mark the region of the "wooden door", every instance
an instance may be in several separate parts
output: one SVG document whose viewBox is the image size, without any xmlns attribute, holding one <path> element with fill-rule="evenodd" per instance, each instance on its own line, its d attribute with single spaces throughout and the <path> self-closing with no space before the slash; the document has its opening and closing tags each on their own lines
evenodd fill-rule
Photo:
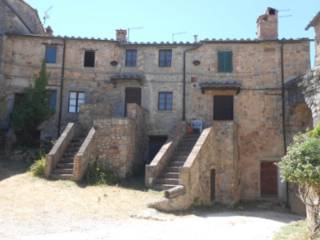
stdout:
<svg viewBox="0 0 320 240">
<path fill-rule="evenodd" d="M 140 106 L 141 106 L 141 88 L 135 88 L 131 87 L 133 88 L 126 88 L 125 91 L 125 117 L 127 114 L 127 104 L 131 103 L 135 103 Z"/>
<path fill-rule="evenodd" d="M 215 188 L 216 182 L 216 173 L 215 169 L 212 169 L 210 172 L 210 195 L 212 203 L 214 200 L 215 202 L 216 192 L 216 186 Z"/>
<path fill-rule="evenodd" d="M 278 178 L 277 167 L 274 162 L 262 162 L 261 165 L 260 176 L 261 196 L 266 197 L 274 197 L 278 195 Z"/>
</svg>

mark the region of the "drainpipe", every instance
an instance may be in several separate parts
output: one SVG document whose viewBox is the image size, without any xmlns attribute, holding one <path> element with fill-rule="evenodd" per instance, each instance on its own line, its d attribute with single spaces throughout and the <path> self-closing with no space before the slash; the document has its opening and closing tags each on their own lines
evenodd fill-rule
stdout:
<svg viewBox="0 0 320 240">
<path fill-rule="evenodd" d="M 63 38 L 63 54 L 62 61 L 61 74 L 60 91 L 60 102 L 59 106 L 58 123 L 58 137 L 60 136 L 61 132 L 61 125 L 62 117 L 63 99 L 64 82 L 65 72 L 65 68 L 66 50 L 66 38 Z"/>
<path fill-rule="evenodd" d="M 182 104 L 182 121 L 185 121 L 186 119 L 186 81 L 187 83 L 186 74 L 187 69 L 186 66 L 186 55 L 187 53 L 196 49 L 203 45 L 202 44 L 203 43 L 197 44 L 196 44 L 191 48 L 188 49 L 183 52 L 183 89 L 182 93 L 183 97 Z"/>
<path fill-rule="evenodd" d="M 284 151 L 284 155 L 286 155 L 287 151 L 287 141 L 286 136 L 287 138 L 286 121 L 286 112 L 285 103 L 286 105 L 285 96 L 285 85 L 284 66 L 284 45 L 282 41 L 280 41 L 280 54 L 281 74 L 281 87 L 282 107 L 282 121 L 283 137 Z M 289 209 L 290 206 L 289 195 L 289 184 L 290 183 L 286 182 L 286 205 Z"/>
</svg>

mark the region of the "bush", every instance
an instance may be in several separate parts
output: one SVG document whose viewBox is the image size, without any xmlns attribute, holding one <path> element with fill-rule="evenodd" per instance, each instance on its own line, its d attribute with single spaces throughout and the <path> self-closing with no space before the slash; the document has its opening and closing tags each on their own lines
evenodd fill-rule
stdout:
<svg viewBox="0 0 320 240">
<path fill-rule="evenodd" d="M 44 177 L 45 173 L 45 157 L 41 157 L 41 158 L 35 161 L 30 168 L 30 170 L 33 176 L 40 177 Z"/>
<path fill-rule="evenodd" d="M 114 185 L 118 183 L 119 183 L 119 178 L 112 173 L 111 171 L 107 171 L 99 168 L 96 164 L 93 164 L 88 167 L 88 170 L 85 177 L 85 182 L 90 185 Z"/>
</svg>

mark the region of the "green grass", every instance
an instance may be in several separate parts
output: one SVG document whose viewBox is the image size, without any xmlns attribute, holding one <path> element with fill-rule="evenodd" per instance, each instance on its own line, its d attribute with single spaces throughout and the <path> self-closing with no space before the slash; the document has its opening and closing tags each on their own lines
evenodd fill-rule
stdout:
<svg viewBox="0 0 320 240">
<path fill-rule="evenodd" d="M 44 177 L 45 173 L 45 157 L 43 157 L 39 159 L 34 162 L 30 168 L 30 170 L 33 176 L 40 177 Z"/>
<path fill-rule="evenodd" d="M 298 221 L 293 223 L 292 223 L 281 228 L 281 230 L 274 236 L 273 240 L 309 240 L 309 234 L 306 221 Z"/>
</svg>

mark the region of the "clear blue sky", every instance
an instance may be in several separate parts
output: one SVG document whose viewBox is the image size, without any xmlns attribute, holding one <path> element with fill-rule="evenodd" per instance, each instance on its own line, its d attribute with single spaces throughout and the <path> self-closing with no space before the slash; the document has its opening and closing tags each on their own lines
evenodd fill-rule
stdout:
<svg viewBox="0 0 320 240">
<path fill-rule="evenodd" d="M 257 17 L 265 12 L 266 8 L 270 6 L 280 10 L 279 36 L 289 38 L 309 37 L 314 38 L 314 30 L 304 31 L 307 25 L 320 9 L 319 0 L 206 0 L 92 0 L 88 1 L 82 0 L 25 0 L 32 6 L 38 10 L 41 18 L 46 10 L 52 6 L 49 12 L 50 17 L 45 25 L 51 25 L 54 30 L 55 35 L 110 38 L 115 38 L 115 28 L 143 27 L 143 29 L 131 31 L 130 41 L 172 41 L 172 33 L 183 32 L 187 33 L 175 37 L 175 41 L 192 41 L 194 33 L 199 35 L 199 39 L 212 38 L 255 38 Z"/>
</svg>

